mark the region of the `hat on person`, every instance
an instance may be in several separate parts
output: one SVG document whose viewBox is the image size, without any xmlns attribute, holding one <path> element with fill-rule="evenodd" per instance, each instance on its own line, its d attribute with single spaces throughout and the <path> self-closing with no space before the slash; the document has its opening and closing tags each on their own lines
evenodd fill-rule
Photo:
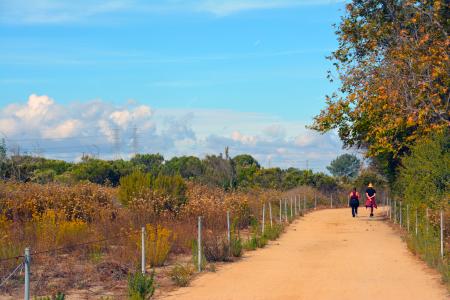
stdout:
<svg viewBox="0 0 450 300">
<path fill-rule="evenodd" d="M 369 183 L 368 186 L 369 188 L 373 188 L 373 184 L 371 183 Z"/>
</svg>

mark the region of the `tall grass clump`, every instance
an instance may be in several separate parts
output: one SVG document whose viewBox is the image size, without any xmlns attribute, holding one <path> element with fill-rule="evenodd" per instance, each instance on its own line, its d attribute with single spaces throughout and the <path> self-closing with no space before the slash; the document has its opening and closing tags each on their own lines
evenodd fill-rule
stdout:
<svg viewBox="0 0 450 300">
<path fill-rule="evenodd" d="M 152 267 L 162 266 L 168 258 L 171 248 L 176 237 L 174 233 L 171 230 L 160 225 L 156 226 L 149 224 L 145 225 L 145 250 L 146 258 L 149 262 Z M 135 265 L 140 264 L 140 257 L 139 255 L 141 247 L 141 231 L 135 231 L 130 237 L 132 241 L 129 245 L 130 249 L 130 253 L 133 253 L 135 259 L 134 260 Z"/>
<path fill-rule="evenodd" d="M 280 236 L 284 229 L 284 226 L 281 224 L 274 224 L 271 226 L 266 226 L 263 237 L 269 240 L 276 240 Z"/>
<path fill-rule="evenodd" d="M 258 248 L 262 248 L 266 246 L 268 241 L 267 238 L 262 235 L 260 235 L 260 230 L 257 219 L 256 218 L 252 218 L 251 223 L 251 233 L 247 240 L 243 244 L 243 248 L 246 250 L 255 250 Z"/>
<path fill-rule="evenodd" d="M 193 265 L 188 263 L 189 264 L 176 264 L 172 269 L 170 272 L 170 276 L 172 280 L 177 286 L 184 287 L 189 285 L 191 278 L 195 271 Z"/>
<path fill-rule="evenodd" d="M 88 224 L 84 221 L 79 219 L 67 220 L 67 219 L 63 211 L 52 210 L 48 210 L 40 215 L 33 216 L 33 221 L 35 228 L 35 232 L 38 239 L 38 248 L 42 250 L 51 249 L 57 247 L 69 247 L 74 245 L 81 241 L 85 241 L 88 240 L 89 232 Z"/>
<path fill-rule="evenodd" d="M 154 272 L 149 276 L 138 271 L 130 275 L 128 279 L 128 295 L 130 300 L 145 300 L 150 299 L 153 295 L 155 291 L 155 287 Z"/>
</svg>

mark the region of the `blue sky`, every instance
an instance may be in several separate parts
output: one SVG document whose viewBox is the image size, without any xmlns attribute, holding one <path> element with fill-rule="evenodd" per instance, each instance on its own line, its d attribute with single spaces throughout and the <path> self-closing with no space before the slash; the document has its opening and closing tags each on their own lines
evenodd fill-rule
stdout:
<svg viewBox="0 0 450 300">
<path fill-rule="evenodd" d="M 121 157 L 130 156 L 130 133 L 133 126 L 138 128 L 139 152 L 162 152 L 165 156 L 214 153 L 221 152 L 225 145 L 230 145 L 233 155 L 245 150 L 256 156 L 264 164 L 301 167 L 308 159 L 311 167 L 320 170 L 341 151 L 339 142 L 334 134 L 320 136 L 303 128 L 324 105 L 324 96 L 337 87 L 326 80 L 326 72 L 332 64 L 324 58 L 338 45 L 331 24 L 338 23 L 344 5 L 342 1 L 266 0 L 133 1 L 129 0 L 106 1 L 25 1 L 0 0 L 0 130 L 11 148 L 19 146 L 45 156 L 74 159 L 97 143 L 103 158 L 113 156 L 111 132 L 119 128 L 121 140 Z M 86 115 L 86 110 L 95 108 L 99 110 Z M 63 140 L 68 149 L 58 146 Z"/>
</svg>

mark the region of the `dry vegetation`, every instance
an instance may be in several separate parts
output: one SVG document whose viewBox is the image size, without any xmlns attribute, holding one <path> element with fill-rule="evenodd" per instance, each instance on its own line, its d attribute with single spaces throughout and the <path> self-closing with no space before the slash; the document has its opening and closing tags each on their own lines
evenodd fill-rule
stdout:
<svg viewBox="0 0 450 300">
<path fill-rule="evenodd" d="M 105 294 L 120 298 L 126 297 L 127 276 L 140 268 L 140 234 L 142 225 L 146 227 L 146 243 L 147 268 L 156 268 L 157 294 L 174 287 L 174 282 L 185 286 L 193 273 L 191 269 L 193 243 L 197 234 L 197 216 L 203 216 L 204 248 L 209 269 L 213 271 L 215 262 L 233 260 L 233 256 L 239 256 L 241 244 L 251 240 L 255 236 L 262 240 L 270 237 L 276 237 L 280 233 L 266 232 L 267 238 L 259 235 L 262 210 L 262 203 L 272 202 L 274 221 L 279 217 L 278 198 L 291 196 L 272 190 L 258 190 L 225 192 L 221 189 L 187 182 L 187 201 L 177 212 L 154 208 L 159 199 L 157 195 L 145 195 L 153 200 L 138 199 L 128 207 L 122 206 L 117 199 L 118 189 L 91 184 L 79 184 L 72 186 L 49 184 L 2 182 L 0 186 L 0 274 L 2 278 L 21 262 L 24 248 L 30 247 L 32 254 L 32 278 L 31 289 L 32 295 L 48 295 L 63 291 L 67 294 L 83 292 L 95 299 Z M 1 294 L 19 296 L 23 285 L 23 274 L 18 274 L 0 288 Z M 231 253 L 226 240 L 226 210 L 230 211 L 233 227 Z M 308 196 L 308 207 L 314 205 L 313 195 L 315 191 L 309 188 L 294 191 Z M 324 195 L 316 192 L 319 203 L 328 203 Z M 269 217 L 268 211 L 265 218 L 268 225 Z M 18 259 L 5 259 L 18 256 Z"/>
</svg>

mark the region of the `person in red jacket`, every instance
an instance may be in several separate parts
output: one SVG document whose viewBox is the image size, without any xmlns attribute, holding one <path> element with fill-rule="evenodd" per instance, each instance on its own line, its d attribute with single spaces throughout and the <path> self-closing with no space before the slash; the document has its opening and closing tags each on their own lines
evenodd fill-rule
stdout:
<svg viewBox="0 0 450 300">
<path fill-rule="evenodd" d="M 367 199 L 365 204 L 366 208 L 366 210 L 369 206 L 371 210 L 370 213 L 370 217 L 373 217 L 373 208 L 377 208 L 376 199 L 376 192 L 374 188 L 372 183 L 369 183 L 368 187 L 366 191 L 366 199 Z"/>
<path fill-rule="evenodd" d="M 353 191 L 350 193 L 349 198 L 349 206 L 351 207 L 352 211 L 352 216 L 355 217 L 357 216 L 358 212 L 358 208 L 360 204 L 359 199 L 360 199 L 360 195 L 356 190 L 356 188 L 353 188 Z"/>
</svg>

